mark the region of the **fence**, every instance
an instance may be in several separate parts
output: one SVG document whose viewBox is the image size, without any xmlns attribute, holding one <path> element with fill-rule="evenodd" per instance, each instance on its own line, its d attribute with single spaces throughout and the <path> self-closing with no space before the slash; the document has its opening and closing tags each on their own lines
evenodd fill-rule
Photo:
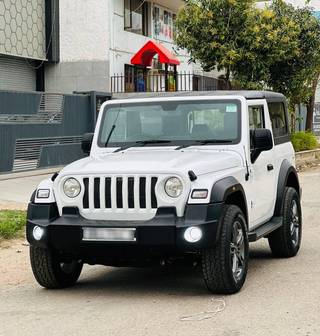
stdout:
<svg viewBox="0 0 320 336">
<path fill-rule="evenodd" d="M 16 172 L 63 165 L 67 164 L 83 156 L 80 146 L 81 138 L 84 133 L 93 131 L 96 117 L 96 111 L 92 102 L 94 95 L 90 94 L 67 95 L 46 93 L 35 93 L 0 91 L 0 173 L 9 172 Z"/>
<path fill-rule="evenodd" d="M 111 77 L 111 91 L 114 93 L 137 92 L 153 92 L 188 91 L 211 91 L 221 89 L 224 83 L 219 79 L 185 72 L 176 74 L 170 73 L 151 73 L 143 74 L 141 73 L 135 76 L 129 75 L 118 74 Z"/>
</svg>

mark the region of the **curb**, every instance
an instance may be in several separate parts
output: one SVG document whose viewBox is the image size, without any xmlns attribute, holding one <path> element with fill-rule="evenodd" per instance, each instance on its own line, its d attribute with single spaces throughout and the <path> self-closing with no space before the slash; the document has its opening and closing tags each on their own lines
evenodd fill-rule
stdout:
<svg viewBox="0 0 320 336">
<path fill-rule="evenodd" d="M 57 166 L 55 167 L 46 169 L 42 169 L 29 171 L 25 171 L 21 172 L 4 174 L 0 174 L 0 181 L 29 177 L 36 176 L 51 174 L 52 172 L 52 174 L 62 169 L 64 167 L 62 166 Z"/>
<path fill-rule="evenodd" d="M 320 160 L 320 149 L 313 149 L 315 150 L 310 150 L 298 152 L 295 153 L 296 160 L 296 164 L 306 164 Z"/>
</svg>

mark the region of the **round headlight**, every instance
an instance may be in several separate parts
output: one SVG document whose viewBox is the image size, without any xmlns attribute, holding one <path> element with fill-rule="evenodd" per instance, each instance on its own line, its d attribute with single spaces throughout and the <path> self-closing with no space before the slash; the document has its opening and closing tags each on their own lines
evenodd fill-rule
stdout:
<svg viewBox="0 0 320 336">
<path fill-rule="evenodd" d="M 63 189 L 65 195 L 71 198 L 75 198 L 76 197 L 80 194 L 81 188 L 80 183 L 74 178 L 69 178 L 64 182 Z"/>
<path fill-rule="evenodd" d="M 182 183 L 180 179 L 176 177 L 172 177 L 168 179 L 165 184 L 165 192 L 166 192 L 168 196 L 175 198 L 179 197 L 181 195 L 183 188 L 183 187 Z"/>
</svg>

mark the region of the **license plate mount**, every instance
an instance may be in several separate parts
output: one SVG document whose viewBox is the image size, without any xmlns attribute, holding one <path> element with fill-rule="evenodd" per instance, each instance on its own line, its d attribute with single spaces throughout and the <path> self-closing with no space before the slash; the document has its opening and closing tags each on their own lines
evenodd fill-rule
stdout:
<svg viewBox="0 0 320 336">
<path fill-rule="evenodd" d="M 136 228 L 107 228 L 87 227 L 83 227 L 83 234 L 82 241 L 87 241 L 110 242 L 136 242 Z"/>
</svg>

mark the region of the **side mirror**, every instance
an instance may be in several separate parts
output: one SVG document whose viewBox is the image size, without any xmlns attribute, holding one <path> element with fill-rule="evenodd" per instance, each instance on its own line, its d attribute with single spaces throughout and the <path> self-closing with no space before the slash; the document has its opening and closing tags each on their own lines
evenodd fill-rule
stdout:
<svg viewBox="0 0 320 336">
<path fill-rule="evenodd" d="M 252 148 L 251 157 L 251 162 L 254 163 L 257 159 L 261 153 L 261 152 L 271 150 L 273 147 L 273 141 L 271 131 L 268 129 L 256 129 L 252 131 L 250 131 L 251 144 Z"/>
<path fill-rule="evenodd" d="M 84 153 L 89 155 L 91 150 L 92 143 L 93 141 L 94 133 L 87 133 L 83 135 L 81 143 L 81 148 Z"/>
</svg>

